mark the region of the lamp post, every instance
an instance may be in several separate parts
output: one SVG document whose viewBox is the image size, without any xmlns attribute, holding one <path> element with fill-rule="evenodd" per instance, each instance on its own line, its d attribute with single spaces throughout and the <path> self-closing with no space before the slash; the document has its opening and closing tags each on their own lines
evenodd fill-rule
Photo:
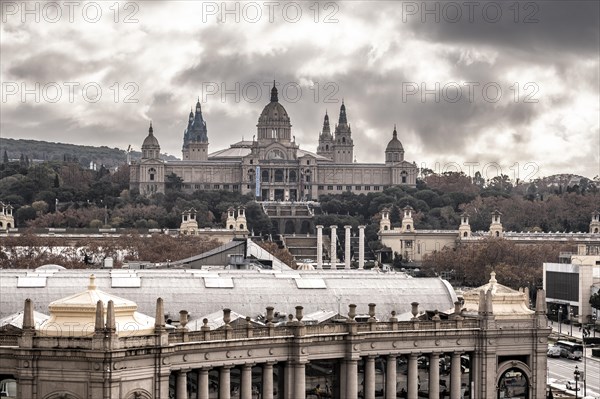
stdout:
<svg viewBox="0 0 600 399">
<path fill-rule="evenodd" d="M 562 311 L 562 306 L 560 306 L 558 311 L 558 315 L 559 331 L 559 338 L 560 340 L 562 325 L 562 315 L 563 309 Z"/>
<path fill-rule="evenodd" d="M 570 331 L 569 335 L 572 336 L 573 318 L 573 308 L 569 309 L 569 317 Z"/>
<path fill-rule="evenodd" d="M 578 383 L 580 375 L 580 370 L 579 372 L 578 367 L 576 364 L 574 373 L 575 385 L 575 399 L 578 399 Z"/>
</svg>

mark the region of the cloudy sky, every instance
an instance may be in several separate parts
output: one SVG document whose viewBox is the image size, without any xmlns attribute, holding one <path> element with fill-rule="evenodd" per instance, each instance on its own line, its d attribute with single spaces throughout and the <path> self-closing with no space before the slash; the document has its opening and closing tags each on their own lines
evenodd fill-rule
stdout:
<svg viewBox="0 0 600 399">
<path fill-rule="evenodd" d="M 178 1 L 84 2 L 2 2 L 0 67 L 2 86 L 0 129 L 1 136 L 125 148 L 130 145 L 139 150 L 151 119 L 163 151 L 181 157 L 181 144 L 189 110 L 200 96 L 212 152 L 255 134 L 258 115 L 269 100 L 270 86 L 275 78 L 280 91 L 280 100 L 290 115 L 297 142 L 305 149 L 314 152 L 326 109 L 335 122 L 344 98 L 358 162 L 381 162 L 395 123 L 408 160 L 437 171 L 460 169 L 468 174 L 481 169 L 491 178 L 499 172 L 524 180 L 559 173 L 576 173 L 592 178 L 600 174 L 599 89 L 599 5 L 598 1 L 406 2 L 391 1 L 213 2 Z"/>
</svg>

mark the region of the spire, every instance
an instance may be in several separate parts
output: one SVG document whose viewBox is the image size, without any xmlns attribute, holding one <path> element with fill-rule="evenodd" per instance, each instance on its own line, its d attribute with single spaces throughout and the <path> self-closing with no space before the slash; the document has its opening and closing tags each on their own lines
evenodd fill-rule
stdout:
<svg viewBox="0 0 600 399">
<path fill-rule="evenodd" d="M 326 134 L 330 135 L 330 127 L 329 118 L 327 112 L 327 110 L 324 118 L 324 122 L 323 125 L 322 134 Z"/>
<path fill-rule="evenodd" d="M 276 83 L 274 79 L 273 83 L 273 87 L 271 91 L 271 102 L 278 102 L 278 92 L 276 87 Z"/>
<path fill-rule="evenodd" d="M 194 117 L 193 108 L 190 109 L 189 120 L 192 121 Z"/>
<path fill-rule="evenodd" d="M 197 101 L 196 108 L 196 112 L 201 112 L 201 107 L 199 99 L 199 96 Z"/>
<path fill-rule="evenodd" d="M 396 124 L 394 124 L 393 137 L 393 138 L 397 139 L 397 135 Z"/>
<path fill-rule="evenodd" d="M 152 121 L 150 121 L 149 131 L 149 135 L 153 135 L 153 132 Z"/>
<path fill-rule="evenodd" d="M 340 110 L 339 122 L 338 123 L 339 125 L 346 124 L 347 124 L 346 109 L 344 102 L 344 100 L 342 100 L 342 104 Z"/>
</svg>

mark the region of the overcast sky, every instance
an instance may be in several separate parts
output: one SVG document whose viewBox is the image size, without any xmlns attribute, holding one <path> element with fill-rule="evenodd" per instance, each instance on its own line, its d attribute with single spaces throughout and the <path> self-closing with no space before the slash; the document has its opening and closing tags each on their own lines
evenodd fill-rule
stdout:
<svg viewBox="0 0 600 399">
<path fill-rule="evenodd" d="M 275 78 L 282 102 L 291 118 L 293 134 L 302 148 L 314 152 L 326 109 L 334 123 L 344 98 L 355 145 L 354 151 L 357 162 L 381 162 L 395 123 L 408 160 L 437 171 L 462 169 L 467 174 L 480 169 L 491 178 L 500 170 L 511 178 L 527 179 L 559 173 L 576 173 L 592 178 L 600 174 L 599 89 L 599 5 L 598 1 L 474 2 L 321 1 L 295 2 L 219 2 L 171 1 L 93 2 L 3 2 L 0 46 L 2 91 L 0 125 L 2 137 L 19 138 L 140 149 L 151 119 L 163 151 L 181 157 L 181 145 L 189 111 L 199 96 L 208 129 L 211 152 L 255 135 L 258 116 L 270 97 L 270 86 Z"/>
</svg>

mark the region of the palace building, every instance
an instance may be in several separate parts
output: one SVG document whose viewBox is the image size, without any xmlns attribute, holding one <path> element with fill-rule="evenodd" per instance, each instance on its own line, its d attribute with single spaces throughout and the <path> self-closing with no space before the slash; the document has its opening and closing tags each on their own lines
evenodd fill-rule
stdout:
<svg viewBox="0 0 600 399">
<path fill-rule="evenodd" d="M 160 146 L 151 123 L 148 135 L 142 143 L 142 159 L 131 164 L 130 187 L 146 195 L 164 191 L 169 176 L 176 175 L 183 180 L 182 189 L 186 191 L 207 190 L 226 190 L 254 194 L 258 201 L 305 201 L 316 200 L 321 194 L 337 194 L 347 191 L 359 194 L 382 190 L 393 185 L 416 186 L 417 164 L 405 160 L 405 153 L 395 128 L 386 149 L 381 154 L 383 163 L 357 163 L 355 159 L 352 132 L 346 111 L 346 106 L 342 101 L 338 122 L 332 129 L 327 112 L 318 139 L 317 153 L 313 153 L 300 148 L 293 137 L 290 115 L 278 99 L 278 92 L 275 84 L 271 91 L 271 101 L 264 108 L 258 119 L 257 133 L 251 141 L 240 141 L 227 148 L 210 153 L 208 125 L 203 116 L 199 99 L 194 112 L 190 112 L 183 138 L 182 161 L 167 161 L 160 158 Z"/>
</svg>

